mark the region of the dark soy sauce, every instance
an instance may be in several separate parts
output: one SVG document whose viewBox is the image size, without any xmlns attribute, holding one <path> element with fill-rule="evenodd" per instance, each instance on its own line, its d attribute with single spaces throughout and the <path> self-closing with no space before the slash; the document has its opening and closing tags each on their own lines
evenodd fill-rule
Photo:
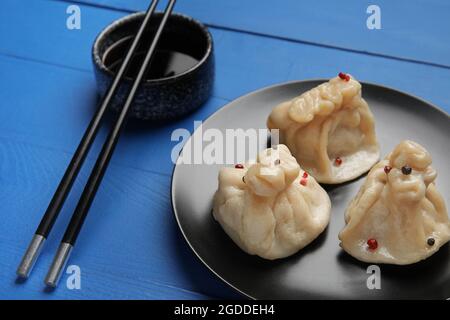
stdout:
<svg viewBox="0 0 450 320">
<path fill-rule="evenodd" d="M 186 54 L 171 50 L 160 49 L 156 51 L 155 55 L 150 65 L 150 68 L 147 72 L 145 79 L 149 80 L 152 79 L 159 79 L 174 76 L 185 72 L 194 67 L 200 61 Z M 112 53 L 105 57 L 104 61 L 107 68 L 114 73 L 116 73 L 121 65 L 126 52 L 122 49 L 120 53 Z M 134 79 L 137 74 L 145 56 L 145 52 L 141 51 L 136 54 L 132 61 L 129 69 L 126 76 Z"/>
</svg>

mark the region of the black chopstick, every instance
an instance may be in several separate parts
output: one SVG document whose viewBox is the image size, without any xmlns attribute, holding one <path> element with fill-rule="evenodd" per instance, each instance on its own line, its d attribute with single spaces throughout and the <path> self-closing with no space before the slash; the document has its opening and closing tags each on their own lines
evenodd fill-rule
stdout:
<svg viewBox="0 0 450 320">
<path fill-rule="evenodd" d="M 155 10 L 159 0 L 153 0 L 149 6 L 142 24 L 139 29 L 120 68 L 115 76 L 98 109 L 88 126 L 73 156 L 69 165 L 52 198 L 46 211 L 41 220 L 16 272 L 19 277 L 27 278 L 35 262 L 39 255 L 43 245 L 51 230 L 67 197 L 93 142 L 97 134 L 107 109 L 113 99 L 122 80 L 128 70 L 132 60 L 136 52 L 141 39 L 150 22 L 150 18 Z"/>
<path fill-rule="evenodd" d="M 166 8 L 162 19 L 137 75 L 134 80 L 126 100 L 115 124 L 109 134 L 96 161 L 95 165 L 81 196 L 77 206 L 73 214 L 51 266 L 45 279 L 46 286 L 54 287 L 57 285 L 59 278 L 78 236 L 93 200 L 107 168 L 128 114 L 135 97 L 140 84 L 147 71 L 164 28 L 175 4 L 176 0 L 170 0 Z"/>
</svg>

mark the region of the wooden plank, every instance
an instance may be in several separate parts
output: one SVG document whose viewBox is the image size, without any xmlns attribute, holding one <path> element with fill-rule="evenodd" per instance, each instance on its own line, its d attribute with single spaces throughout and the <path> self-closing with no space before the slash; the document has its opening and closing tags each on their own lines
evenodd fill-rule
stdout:
<svg viewBox="0 0 450 320">
<path fill-rule="evenodd" d="M 66 20 L 68 16 L 66 13 L 67 3 L 46 1 L 31 0 L 27 1 L 19 0 L 3 0 L 0 12 L 0 37 L 3 41 L 0 45 L 0 52 L 7 55 L 29 58 L 57 65 L 61 65 L 92 72 L 91 53 L 91 47 L 96 36 L 107 24 L 124 15 L 124 13 L 98 9 L 85 6 L 82 9 L 82 30 L 69 30 L 66 26 Z"/>
<path fill-rule="evenodd" d="M 25 8 L 22 2 L 14 0 L 4 0 L 3 9 L 0 13 L 0 23 L 11 24 L 13 18 L 15 27 L 14 32 L 14 37 L 8 36 L 8 28 L 0 28 L 0 38 L 5 39 L 0 48 L 0 54 L 23 58 L 55 65 L 64 66 L 92 73 L 91 50 L 92 43 L 99 32 L 110 22 L 125 14 L 82 5 L 83 22 L 81 31 L 68 30 L 65 25 L 67 3 L 46 1 L 30 0 Z M 221 45 L 220 40 L 224 32 L 219 30 L 213 30 L 216 46 L 221 48 L 216 51 L 217 57 L 217 79 L 214 92 L 214 96 L 226 99 L 230 91 L 227 86 L 235 81 L 224 83 L 223 76 L 226 80 L 236 75 L 235 71 L 242 70 L 242 74 L 247 74 L 253 78 L 249 79 L 240 75 L 243 84 L 247 82 L 250 86 L 244 84 L 238 92 L 247 92 L 251 88 L 256 88 L 275 82 L 282 81 L 289 72 L 290 62 L 279 61 L 276 68 L 267 63 L 267 59 L 262 55 L 260 59 L 252 53 L 252 62 L 225 60 L 225 64 L 221 61 L 228 58 L 228 51 L 224 52 L 222 48 L 227 46 L 227 43 Z M 20 12 L 25 9 L 25 13 L 14 17 L 8 12 Z M 40 15 L 47 17 L 44 21 Z M 32 14 L 39 11 L 41 14 Z M 40 35 L 45 35 L 44 40 Z"/>
<path fill-rule="evenodd" d="M 109 169 L 95 200 L 70 261 L 81 268 L 81 290 L 69 290 L 65 284 L 67 276 L 62 277 L 61 284 L 53 294 L 43 292 L 43 280 L 71 212 L 82 189 L 88 170 L 83 170 L 81 178 L 75 185 L 60 218 L 57 222 L 32 275 L 25 284 L 14 283 L 15 269 L 41 215 L 45 208 L 70 156 L 57 151 L 0 138 L 0 171 L 2 212 L 10 213 L 3 216 L 0 226 L 0 298 L 53 299 L 84 299 L 89 298 L 112 299 L 203 299 L 211 297 L 231 298 L 239 297 L 218 280 L 195 259 L 182 239 L 172 216 L 170 201 L 170 177 L 113 164 Z"/>
<path fill-rule="evenodd" d="M 171 214 L 169 188 L 171 170 L 170 153 L 175 143 L 170 141 L 170 133 L 177 128 L 192 129 L 193 121 L 205 118 L 229 100 L 260 87 L 287 80 L 326 77 L 331 77 L 341 70 L 350 72 L 360 79 L 389 85 L 416 94 L 450 111 L 450 99 L 447 86 L 450 80 L 450 70 L 446 68 L 380 57 L 255 35 L 211 28 L 216 42 L 217 80 L 213 97 L 200 111 L 173 123 L 152 127 L 147 124 L 130 123 L 129 128 L 121 138 L 110 167 L 96 199 L 72 260 L 80 265 L 86 277 L 81 291 L 71 291 L 61 286 L 52 296 L 42 292 L 42 281 L 63 230 L 94 159 L 90 157 L 53 233 L 33 276 L 24 284 L 13 283 L 14 271 L 20 257 L 68 162 L 95 107 L 97 98 L 90 59 L 90 45 L 96 34 L 103 26 L 124 13 L 82 5 L 83 16 L 87 17 L 81 31 L 68 31 L 65 27 L 65 8 L 68 3 L 32 0 L 25 1 L 3 0 L 0 15 L 0 38 L 5 39 L 0 46 L 0 81 L 6 88 L 0 91 L 0 165 L 0 197 L 3 212 L 9 212 L 0 226 L 0 288 L 0 298 L 144 298 L 178 298 L 237 297 L 199 264 L 181 239 Z M 98 140 L 106 135 L 103 129 Z M 93 148 L 98 152 L 98 142 Z"/>
<path fill-rule="evenodd" d="M 429 63 L 450 66 L 450 44 L 448 40 L 450 33 L 450 21 L 448 17 L 450 10 L 450 2 L 442 0 L 418 0 L 414 1 L 402 0 L 391 1 L 387 0 L 379 0 L 375 2 L 368 0 L 348 0 L 344 2 L 332 0 L 312 1 L 284 0 L 275 2 L 270 0 L 217 0 L 213 1 L 203 0 L 178 1 L 176 10 L 192 16 L 210 25 L 294 40 L 304 42 L 356 51 L 422 61 Z M 80 0 L 84 2 L 129 11 L 144 10 L 149 1 L 137 0 Z M 374 3 L 381 8 L 381 30 L 369 30 L 366 25 L 366 21 L 369 16 L 366 9 Z"/>
<path fill-rule="evenodd" d="M 423 98 L 450 112 L 450 97 L 448 91 L 448 84 L 450 80 L 450 69 L 432 66 L 355 53 L 300 44 L 286 41 L 251 35 L 222 31 L 220 41 L 217 46 L 218 68 L 218 83 L 217 94 L 230 99 L 272 83 L 283 81 L 333 77 L 340 71 L 349 72 L 359 80 L 377 83 L 393 87 Z M 289 72 L 285 75 L 273 76 L 269 73 L 258 72 L 258 68 L 268 69 L 267 68 L 284 70 L 287 63 Z"/>
<path fill-rule="evenodd" d="M 446 86 L 450 77 L 448 69 L 330 49 L 252 35 L 212 29 L 216 44 L 217 77 L 213 98 L 199 111 L 181 120 L 162 126 L 155 127 L 145 124 L 132 124 L 121 140 L 114 161 L 146 170 L 169 174 L 172 170 L 170 154 L 175 142 L 170 141 L 170 133 L 177 128 L 193 129 L 193 121 L 204 119 L 229 100 L 256 89 L 272 84 L 289 80 L 325 77 L 331 77 L 341 70 L 349 72 L 362 80 L 386 84 L 422 97 L 449 111 L 450 102 Z M 87 71 L 90 66 L 90 58 L 66 59 L 62 68 L 49 61 L 59 56 L 61 61 L 66 51 L 55 49 L 52 41 L 42 41 L 39 48 L 31 47 L 25 52 L 19 45 L 6 48 L 16 55 L 27 54 L 26 59 L 47 61 L 53 66 L 9 58 L 0 59 L 1 73 L 0 78 L 4 83 L 8 83 L 9 89 L 0 92 L 0 97 L 5 105 L 14 105 L 13 111 L 5 108 L 0 112 L 5 121 L 0 124 L 0 134 L 69 152 L 73 152 L 96 105 L 96 91 L 93 76 Z M 71 47 L 71 37 L 66 37 L 63 28 L 46 28 L 49 39 L 60 39 L 58 48 Z M 52 17 L 62 9 L 60 2 L 43 2 L 41 13 Z M 30 25 L 18 25 L 17 34 L 26 34 L 37 21 L 30 17 Z M 89 35 L 94 33 L 87 25 L 83 32 Z M 47 57 L 44 53 L 54 50 L 54 57 Z M 101 9 L 86 7 L 90 11 L 106 11 Z M 16 6 L 9 9 L 18 11 L 17 1 Z M 98 143 L 94 149 L 98 151 Z M 101 138 L 106 134 L 102 131 Z"/>
<path fill-rule="evenodd" d="M 25 142 L 70 154 L 74 152 L 88 123 L 96 107 L 97 95 L 94 81 L 90 74 L 65 68 L 0 56 L 0 67 L 3 71 L 0 75 L 0 81 L 8 84 L 8 90 L 0 90 L 0 100 L 5 107 L 0 109 L 0 136 L 20 142 Z M 120 140 L 112 162 L 123 164 L 148 171 L 157 172 L 170 175 L 172 170 L 171 152 L 176 143 L 171 141 L 171 132 L 178 128 L 186 128 L 192 131 L 194 119 L 203 119 L 227 102 L 218 98 L 211 98 L 201 109 L 184 118 L 166 125 L 157 125 L 146 122 L 130 122 Z M 101 130 L 91 153 L 96 156 L 107 133 L 108 124 L 115 118 L 112 114 L 107 119 L 106 124 Z"/>
<path fill-rule="evenodd" d="M 428 99 L 444 108 L 448 106 L 447 99 L 441 97 L 446 90 L 430 90 L 430 88 L 445 87 L 445 79 L 448 79 L 448 69 L 428 66 L 424 67 L 420 64 L 383 58 L 326 48 L 252 35 L 214 29 L 211 29 L 216 43 L 217 77 L 214 96 L 229 100 L 260 87 L 287 80 L 324 77 L 330 77 L 340 70 L 346 70 L 363 80 L 388 84 L 421 96 Z M 14 37 L 0 35 L 7 40 L 0 46 L 0 52 L 29 59 L 42 61 L 92 72 L 90 53 L 91 42 L 99 31 L 109 22 L 123 13 L 86 6 L 82 6 L 83 15 L 87 18 L 81 31 L 70 31 L 66 29 L 64 23 L 66 3 L 62 2 L 31 0 L 25 10 L 37 11 L 49 18 L 44 21 L 37 15 L 27 14 L 26 20 L 19 15 Z M 0 22 L 13 18 L 4 12 L 19 12 L 24 8 L 20 1 L 5 0 L 4 6 L 7 10 L 0 11 Z M 40 41 L 34 40 L 37 34 L 46 34 L 46 39 Z M 419 86 L 416 81 L 419 74 L 421 79 Z M 24 39 L 22 43 L 12 39 Z M 0 28 L 0 32 L 7 29 Z"/>
</svg>

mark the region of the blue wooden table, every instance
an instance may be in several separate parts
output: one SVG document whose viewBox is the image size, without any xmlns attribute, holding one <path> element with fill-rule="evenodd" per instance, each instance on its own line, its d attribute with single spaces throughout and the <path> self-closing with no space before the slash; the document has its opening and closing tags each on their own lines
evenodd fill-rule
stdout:
<svg viewBox="0 0 450 320">
<path fill-rule="evenodd" d="M 188 117 L 170 124 L 156 127 L 140 124 L 130 124 L 120 141 L 70 261 L 81 268 L 81 290 L 70 289 L 65 285 L 68 275 L 63 276 L 60 286 L 53 292 L 44 291 L 43 280 L 66 224 L 76 203 L 100 145 L 96 143 L 31 276 L 25 283 L 15 282 L 15 269 L 96 107 L 97 95 L 90 56 L 91 46 L 97 33 L 110 22 L 131 12 L 146 9 L 148 0 L 88 0 L 78 1 L 34 0 L 2 0 L 0 8 L 0 257 L 0 298 L 55 299 L 199 299 L 240 297 L 214 277 L 193 255 L 181 237 L 173 217 L 170 204 L 171 150 L 175 143 L 170 140 L 171 132 L 177 128 L 193 129 L 193 121 L 204 119 L 229 101 L 252 90 L 272 84 L 297 79 L 332 77 L 340 71 L 351 72 L 357 79 L 388 85 L 421 97 L 450 112 L 450 2 L 443 0 L 310 1 L 288 0 L 179 0 L 175 10 L 198 18 L 210 27 L 216 46 L 217 76 L 213 96 L 201 109 Z M 81 30 L 69 30 L 66 26 L 67 6 L 77 4 L 81 10 Z M 369 30 L 365 23 L 370 14 L 365 12 L 370 4 L 377 4 L 381 10 L 381 29 Z M 105 138 L 106 130 L 101 130 L 98 143 Z"/>
</svg>

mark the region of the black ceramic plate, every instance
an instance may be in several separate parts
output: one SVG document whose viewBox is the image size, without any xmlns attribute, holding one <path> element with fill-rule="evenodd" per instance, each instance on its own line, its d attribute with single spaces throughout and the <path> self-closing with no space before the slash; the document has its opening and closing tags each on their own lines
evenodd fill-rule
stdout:
<svg viewBox="0 0 450 320">
<path fill-rule="evenodd" d="M 366 283 L 369 276 L 367 272 L 368 264 L 360 262 L 345 253 L 339 246 L 338 234 L 344 225 L 344 210 L 363 182 L 364 177 L 348 183 L 326 187 L 332 202 L 332 212 L 329 226 L 314 242 L 296 254 L 288 258 L 270 261 L 246 254 L 237 247 L 214 220 L 211 213 L 213 195 L 216 189 L 219 165 L 190 165 L 180 164 L 174 168 L 172 183 L 172 197 L 173 209 L 180 228 L 189 245 L 204 264 L 221 279 L 243 294 L 251 298 L 262 299 L 391 299 L 429 298 L 444 299 L 450 298 L 450 245 L 445 245 L 434 255 L 428 259 L 413 265 L 405 266 L 379 265 L 381 272 L 381 289 L 369 290 Z M 424 145 L 433 157 L 433 165 L 438 173 L 437 186 L 449 205 L 450 184 L 449 159 L 450 120 L 447 114 L 426 102 L 410 95 L 378 85 L 363 83 L 363 95 L 375 116 L 377 134 L 383 157 L 401 140 L 410 139 Z M 203 131 L 209 128 L 224 130 L 228 128 L 265 128 L 266 119 L 274 106 L 319 84 L 326 80 L 314 80 L 288 83 L 274 86 L 251 93 L 228 104 L 204 122 Z M 260 149 L 266 148 L 261 142 Z"/>
</svg>

